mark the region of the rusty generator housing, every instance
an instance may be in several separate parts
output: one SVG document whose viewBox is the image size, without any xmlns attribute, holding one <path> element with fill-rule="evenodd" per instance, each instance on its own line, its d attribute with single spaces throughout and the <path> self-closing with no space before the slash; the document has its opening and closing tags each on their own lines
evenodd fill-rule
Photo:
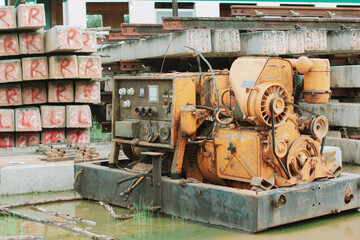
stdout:
<svg viewBox="0 0 360 240">
<path fill-rule="evenodd" d="M 297 59 L 288 59 L 265 57 L 241 57 L 236 60 L 229 71 L 217 71 L 205 73 L 179 73 L 154 75 L 146 77 L 133 76 L 115 77 L 113 81 L 113 130 L 114 142 L 121 145 L 124 153 L 130 160 L 142 162 L 145 158 L 140 152 L 147 151 L 165 152 L 162 161 L 164 173 L 169 172 L 172 178 L 192 178 L 199 181 L 245 189 L 263 190 L 312 182 L 317 179 L 336 178 L 341 172 L 341 168 L 332 157 L 322 153 L 322 142 L 328 132 L 328 120 L 311 112 L 304 118 L 297 113 L 298 107 L 294 102 L 294 74 L 303 76 L 303 95 L 306 103 L 326 103 L 330 96 L 330 68 L 329 61 L 325 59 L 310 59 L 304 56 Z M 119 159 L 113 159 L 117 164 Z"/>
</svg>

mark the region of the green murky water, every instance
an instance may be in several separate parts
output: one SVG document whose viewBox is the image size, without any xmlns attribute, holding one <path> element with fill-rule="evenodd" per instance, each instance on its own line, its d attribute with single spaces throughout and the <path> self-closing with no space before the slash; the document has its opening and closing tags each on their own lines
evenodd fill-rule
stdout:
<svg viewBox="0 0 360 240">
<path fill-rule="evenodd" d="M 45 209 L 69 214 L 75 216 L 95 221 L 99 224 L 96 226 L 89 226 L 82 224 L 77 225 L 82 228 L 88 228 L 89 231 L 114 237 L 118 239 L 204 239 L 226 239 L 269 240 L 282 239 L 301 240 L 322 239 L 327 240 L 360 239 L 360 212 L 356 211 L 348 212 L 287 225 L 279 227 L 263 232 L 255 234 L 251 234 L 239 231 L 223 228 L 212 227 L 207 225 L 186 221 L 179 218 L 166 217 L 155 214 L 137 214 L 134 218 L 118 221 L 112 219 L 105 209 L 95 202 L 82 200 L 81 201 L 42 205 Z M 44 236 L 48 239 L 88 239 L 80 235 L 55 227 L 27 221 L 16 218 L 0 216 L 0 236 L 19 235 L 31 235 Z M 25 195 L 7 196 L 0 196 L 0 204 L 37 200 L 65 196 L 73 196 L 74 192 L 62 192 L 58 193 L 34 194 Z M 60 219 L 31 210 L 28 206 L 23 208 L 17 208 L 16 211 L 44 219 Z M 345 171 L 355 173 L 360 173 L 360 167 L 348 166 L 344 166 Z M 114 208 L 117 214 L 127 214 L 129 210 L 115 207 Z"/>
</svg>

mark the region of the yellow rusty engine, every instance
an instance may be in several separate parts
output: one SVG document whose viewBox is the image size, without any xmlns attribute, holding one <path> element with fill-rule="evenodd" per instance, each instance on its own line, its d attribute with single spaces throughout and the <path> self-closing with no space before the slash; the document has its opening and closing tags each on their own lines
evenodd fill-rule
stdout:
<svg viewBox="0 0 360 240">
<path fill-rule="evenodd" d="M 163 160 L 164 169 L 169 166 L 172 178 L 193 178 L 199 181 L 241 188 L 259 187 L 263 189 L 306 183 L 319 179 L 338 177 L 342 169 L 334 159 L 324 157 L 321 151 L 321 144 L 328 131 L 328 123 L 325 117 L 310 113 L 305 117 L 300 117 L 293 109 L 298 106 L 294 104 L 293 82 L 294 72 L 298 75 L 303 75 L 303 95 L 306 103 L 326 103 L 330 95 L 330 70 L 329 61 L 325 59 L 311 59 L 304 57 L 297 59 L 289 59 L 262 57 L 240 57 L 232 65 L 230 71 L 216 71 L 212 74 L 182 73 L 139 78 L 122 77 L 115 80 L 117 95 L 120 99 L 119 111 L 114 110 L 115 120 L 114 136 L 123 147 L 124 153 L 131 159 L 141 159 L 141 150 L 147 150 L 167 152 Z"/>
</svg>

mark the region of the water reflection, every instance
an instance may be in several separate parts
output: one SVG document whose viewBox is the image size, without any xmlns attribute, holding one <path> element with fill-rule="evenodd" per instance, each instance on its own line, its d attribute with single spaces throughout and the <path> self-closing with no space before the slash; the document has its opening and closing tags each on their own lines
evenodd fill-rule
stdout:
<svg viewBox="0 0 360 240">
<path fill-rule="evenodd" d="M 82 228 L 86 228 L 90 231 L 96 233 L 115 237 L 117 239 L 167 239 L 186 239 L 193 240 L 206 239 L 230 239 L 265 240 L 285 239 L 298 240 L 316 239 L 333 240 L 344 240 L 360 239 L 360 211 L 356 211 L 348 212 L 295 223 L 279 227 L 263 232 L 255 234 L 251 234 L 239 231 L 186 221 L 180 218 L 142 212 L 136 213 L 134 218 L 125 220 L 113 220 L 109 214 L 97 203 L 91 201 L 83 200 L 81 201 L 42 205 L 47 209 L 64 213 L 83 218 L 92 220 L 97 222 L 99 226 L 89 226 L 82 224 L 77 224 Z M 11 235 L 32 235 L 45 236 L 49 239 L 59 240 L 66 239 L 88 239 L 79 235 L 59 228 L 22 220 L 17 218 L 0 216 L 0 236 Z M 11 196 L 4 196 L 0 197 L 0 204 L 5 204 L 13 202 L 29 201 L 47 198 L 51 198 L 63 196 L 70 196 L 75 193 L 69 192 L 61 192 L 57 193 L 35 194 Z M 23 208 L 18 208 L 17 211 L 33 216 L 45 219 L 60 219 L 45 214 L 33 211 L 28 207 Z M 344 166 L 344 168 L 347 172 L 360 173 L 360 167 Z M 119 214 L 127 214 L 129 210 L 115 207 L 114 210 Z"/>
</svg>

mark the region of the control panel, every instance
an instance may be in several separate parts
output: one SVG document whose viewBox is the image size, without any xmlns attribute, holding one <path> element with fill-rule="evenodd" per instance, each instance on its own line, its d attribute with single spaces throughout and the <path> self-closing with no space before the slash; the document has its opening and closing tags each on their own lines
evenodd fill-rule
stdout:
<svg viewBox="0 0 360 240">
<path fill-rule="evenodd" d="M 132 121 L 135 127 L 131 127 L 131 133 L 128 131 L 123 129 L 118 132 L 117 137 L 138 138 L 141 140 L 154 143 L 170 143 L 171 139 L 171 134 L 173 103 L 173 78 L 141 78 L 137 79 L 135 78 L 127 79 L 126 78 L 118 80 L 118 88 L 120 107 L 120 121 L 117 120 L 118 128 L 129 128 L 129 120 Z"/>
</svg>

